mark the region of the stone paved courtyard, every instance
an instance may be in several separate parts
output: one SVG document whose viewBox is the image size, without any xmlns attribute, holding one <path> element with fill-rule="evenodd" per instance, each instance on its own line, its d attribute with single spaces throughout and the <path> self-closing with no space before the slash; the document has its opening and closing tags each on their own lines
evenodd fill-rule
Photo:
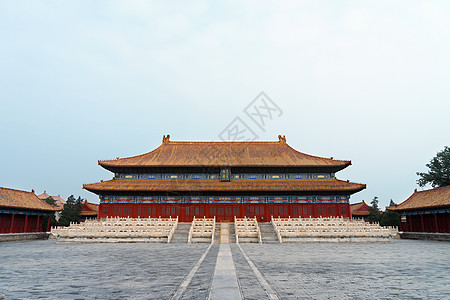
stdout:
<svg viewBox="0 0 450 300">
<path fill-rule="evenodd" d="M 241 299 L 269 299 L 267 288 L 274 290 L 278 299 L 450 299 L 450 244 L 443 242 L 397 240 L 391 243 L 357 243 L 257 244 L 241 244 L 242 252 L 238 245 L 230 244 Z M 208 299 L 211 292 L 220 245 L 201 244 L 57 244 L 53 241 L 30 241 L 0 244 L 0 294 L 4 294 L 7 299 L 34 299 L 38 298 L 59 299 L 169 299 L 176 295 L 181 299 Z M 263 286 L 244 255 L 249 258 L 268 285 Z M 206 252 L 203 260 L 191 278 L 192 269 Z M 188 283 L 185 289 L 181 289 L 182 283 Z"/>
</svg>

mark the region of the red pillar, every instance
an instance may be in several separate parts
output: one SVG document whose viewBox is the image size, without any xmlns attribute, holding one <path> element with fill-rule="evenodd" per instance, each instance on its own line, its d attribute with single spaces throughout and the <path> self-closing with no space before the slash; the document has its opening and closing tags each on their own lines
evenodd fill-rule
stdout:
<svg viewBox="0 0 450 300">
<path fill-rule="evenodd" d="M 23 232 L 27 232 L 27 225 L 28 219 L 28 215 L 25 215 L 25 221 L 24 225 Z"/>
<path fill-rule="evenodd" d="M 438 220 L 437 219 L 437 215 L 435 212 L 434 216 L 435 230 L 435 232 L 439 232 Z"/>
<path fill-rule="evenodd" d="M 40 217 L 38 214 L 37 220 L 35 232 L 39 232 L 39 225 L 40 221 Z"/>
<path fill-rule="evenodd" d="M 412 229 L 412 215 L 410 215 L 409 217 L 408 215 L 409 223 L 409 232 L 410 232 L 414 231 Z"/>
<path fill-rule="evenodd" d="M 50 218 L 51 216 L 49 214 L 46 228 L 46 232 L 50 231 L 49 230 L 49 228 Z"/>
<path fill-rule="evenodd" d="M 421 221 L 421 231 L 424 232 L 425 232 L 424 225 L 424 221 L 423 214 L 420 215 Z"/>
<path fill-rule="evenodd" d="M 9 232 L 10 233 L 14 232 L 13 231 L 14 219 L 14 214 L 12 214 L 10 227 Z"/>
</svg>

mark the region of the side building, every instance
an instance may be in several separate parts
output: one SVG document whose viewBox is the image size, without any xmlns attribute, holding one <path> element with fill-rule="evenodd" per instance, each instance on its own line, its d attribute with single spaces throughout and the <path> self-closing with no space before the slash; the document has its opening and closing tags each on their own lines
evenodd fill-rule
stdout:
<svg viewBox="0 0 450 300">
<path fill-rule="evenodd" d="M 34 191 L 30 192 L 0 187 L 0 233 L 14 233 L 37 232 L 48 230 L 50 215 L 61 209 L 59 208 L 48 204 L 39 199 L 35 194 Z M 44 218 L 46 219 L 47 223 L 43 225 Z"/>
<path fill-rule="evenodd" d="M 366 185 L 336 179 L 335 173 L 349 166 L 352 162 L 308 155 L 297 151 L 288 145 L 284 136 L 279 136 L 279 141 L 259 142 L 187 142 L 169 141 L 170 136 L 164 136 L 162 145 L 150 152 L 132 157 L 98 162 L 100 166 L 114 173 L 114 179 L 97 183 L 83 185 L 83 188 L 96 194 L 100 197 L 99 219 L 107 216 L 154 217 L 178 216 L 181 222 L 189 222 L 195 217 L 215 217 L 219 221 L 233 221 L 235 217 L 257 217 L 258 221 L 270 221 L 271 216 L 278 217 L 297 217 L 340 216 L 351 218 L 349 199 L 352 194 L 365 189 Z"/>
<path fill-rule="evenodd" d="M 361 202 L 351 204 L 351 210 L 352 218 L 357 219 L 362 219 L 366 221 L 368 221 L 368 217 L 370 213 L 369 211 L 370 207 L 368 204 L 366 204 L 364 200 Z"/>
<path fill-rule="evenodd" d="M 37 197 L 43 201 L 44 201 L 50 197 L 54 200 L 54 204 L 59 208 L 64 209 L 64 204 L 65 206 L 66 202 L 60 195 L 55 196 L 51 196 L 46 193 L 46 191 L 43 191 L 45 192 L 41 194 L 37 196 Z"/>
<path fill-rule="evenodd" d="M 420 191 L 415 190 L 413 194 L 406 200 L 398 205 L 387 207 L 388 210 L 397 211 L 399 214 L 400 222 L 400 226 L 399 230 L 405 232 L 416 232 L 439 233 L 450 233 L 450 186 L 447 186 L 428 190 Z"/>
<path fill-rule="evenodd" d="M 83 222 L 87 220 L 97 219 L 98 215 L 98 211 L 99 205 L 97 204 L 91 203 L 86 200 L 84 200 L 84 202 L 82 204 L 82 208 L 80 216 L 80 222 Z"/>
</svg>

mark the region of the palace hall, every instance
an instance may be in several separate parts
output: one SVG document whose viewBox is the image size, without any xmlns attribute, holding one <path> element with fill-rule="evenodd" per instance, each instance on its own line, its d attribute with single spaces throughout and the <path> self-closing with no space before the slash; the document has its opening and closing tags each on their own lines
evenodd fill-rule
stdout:
<svg viewBox="0 0 450 300">
<path fill-rule="evenodd" d="M 100 199 L 98 217 L 102 218 L 115 216 L 126 217 L 178 217 L 180 222 L 191 222 L 194 217 L 215 217 L 218 222 L 228 221 L 233 222 L 234 217 L 256 217 L 259 222 L 268 222 L 272 217 L 326 217 L 330 216 L 352 218 L 349 201 L 351 195 L 366 188 L 365 184 L 354 183 L 336 178 L 336 173 L 351 165 L 351 161 L 326 158 L 305 154 L 294 149 L 288 145 L 284 136 L 278 136 L 278 141 L 238 142 L 218 142 L 172 141 L 168 135 L 163 137 L 162 144 L 152 151 L 138 156 L 98 161 L 99 165 L 114 174 L 112 179 L 83 185 L 83 188 L 98 195 Z"/>
</svg>

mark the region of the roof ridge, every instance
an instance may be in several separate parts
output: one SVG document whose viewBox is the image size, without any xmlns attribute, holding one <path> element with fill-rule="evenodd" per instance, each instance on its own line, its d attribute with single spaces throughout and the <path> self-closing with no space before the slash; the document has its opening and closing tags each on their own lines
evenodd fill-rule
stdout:
<svg viewBox="0 0 450 300">
<path fill-rule="evenodd" d="M 425 190 L 418 191 L 416 188 L 416 193 L 419 193 L 426 192 L 440 190 L 438 189 L 450 188 L 450 185 L 446 186 L 434 188 L 430 188 Z"/>
<path fill-rule="evenodd" d="M 27 193 L 35 194 L 34 191 L 35 190 L 29 191 L 21 190 L 17 189 L 2 187 L 0 187 L 0 189 L 9 190 L 20 192 Z"/>
<path fill-rule="evenodd" d="M 231 143 L 253 144 L 264 144 L 268 143 L 279 144 L 284 144 L 283 142 L 277 141 L 169 141 L 165 143 L 166 145 L 171 144 L 184 143 L 182 144 L 191 143 L 209 143 L 207 144 L 214 143 L 218 143 L 222 144 L 227 143 L 233 144 Z"/>
</svg>

